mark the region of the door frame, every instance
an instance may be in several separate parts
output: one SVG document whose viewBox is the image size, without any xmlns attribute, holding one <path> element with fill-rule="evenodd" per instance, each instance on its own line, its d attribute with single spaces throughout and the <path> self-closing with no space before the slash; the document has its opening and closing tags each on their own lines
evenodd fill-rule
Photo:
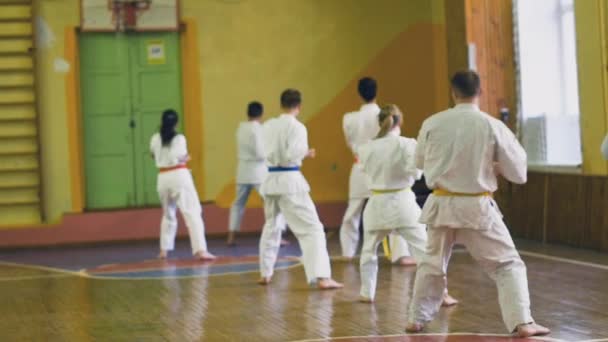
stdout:
<svg viewBox="0 0 608 342">
<path fill-rule="evenodd" d="M 205 192 L 204 176 L 203 172 L 204 154 L 203 124 L 204 120 L 202 105 L 198 31 L 196 20 L 192 18 L 183 18 L 180 23 L 179 37 L 180 45 L 181 73 L 184 133 L 188 140 L 189 151 L 191 158 L 189 165 L 194 175 L 195 184 L 199 194 L 199 198 L 203 199 Z M 71 192 L 71 212 L 80 213 L 84 211 L 86 204 L 85 199 L 84 144 L 81 102 L 79 53 L 78 35 L 80 27 L 67 27 L 64 32 L 65 40 L 65 58 L 71 66 L 65 80 L 69 159 L 69 168 Z"/>
</svg>

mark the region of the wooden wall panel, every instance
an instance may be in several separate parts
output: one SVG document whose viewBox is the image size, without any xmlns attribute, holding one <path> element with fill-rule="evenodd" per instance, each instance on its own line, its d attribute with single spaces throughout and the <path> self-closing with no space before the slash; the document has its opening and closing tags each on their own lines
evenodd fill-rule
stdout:
<svg viewBox="0 0 608 342">
<path fill-rule="evenodd" d="M 468 68 L 467 28 L 466 11 L 465 7 L 466 3 L 465 0 L 445 0 L 444 2 L 446 17 L 447 56 L 448 72 L 450 78 L 455 72 Z M 449 93 L 449 84 L 446 84 L 446 88 Z"/>
<path fill-rule="evenodd" d="M 537 174 L 529 174 L 529 179 L 527 185 L 518 185 L 512 184 L 511 187 L 509 206 L 511 210 L 505 214 L 505 219 L 513 235 L 524 238 L 533 240 L 542 241 L 543 237 L 543 224 L 544 190 L 544 176 Z M 528 215 L 529 212 L 538 213 L 534 215 Z"/>
<path fill-rule="evenodd" d="M 588 226 L 585 232 L 583 241 L 584 245 L 594 249 L 608 251 L 608 177 L 588 177 L 588 182 L 587 180 L 589 196 L 587 212 L 588 212 Z"/>
<path fill-rule="evenodd" d="M 480 99 L 480 108 L 490 114 L 497 115 L 490 110 L 488 105 L 490 96 L 495 85 L 490 83 L 488 79 L 489 72 L 488 56 L 491 52 L 488 45 L 490 36 L 493 36 L 495 32 L 491 31 L 487 24 L 489 15 L 486 0 L 467 0 L 466 12 L 467 28 L 467 42 L 470 44 L 475 44 L 476 50 L 476 67 L 480 77 L 482 86 L 482 95 Z"/>
<path fill-rule="evenodd" d="M 509 126 L 514 127 L 516 122 L 515 107 L 516 102 L 515 95 L 515 72 L 513 59 L 514 53 L 512 0 L 497 1 L 493 0 L 466 0 L 467 42 L 476 45 L 476 66 L 482 82 L 482 95 L 480 101 L 480 107 L 485 111 L 494 116 L 499 117 L 501 107 L 506 107 L 510 109 Z"/>
<path fill-rule="evenodd" d="M 512 210 L 511 205 L 512 204 L 509 199 L 511 198 L 512 184 L 502 178 L 499 178 L 499 187 L 497 191 L 494 195 L 495 200 L 499 206 L 505 218 L 511 216 L 510 214 Z"/>
<path fill-rule="evenodd" d="M 549 185 L 547 190 L 548 198 L 548 205 L 547 209 L 549 214 L 547 218 L 547 242 L 554 242 L 565 243 L 574 246 L 581 246 L 583 241 L 582 237 L 584 230 L 587 225 L 586 208 L 588 204 L 586 186 L 584 177 L 578 177 L 570 175 L 549 175 Z"/>
<path fill-rule="evenodd" d="M 513 236 L 543 242 L 562 244 L 601 251 L 608 251 L 608 177 L 598 176 L 572 175 L 540 173 L 534 173 L 528 174 L 528 182 L 524 185 L 501 184 L 501 189 L 497 194 L 497 198 L 505 216 L 505 220 Z"/>
</svg>

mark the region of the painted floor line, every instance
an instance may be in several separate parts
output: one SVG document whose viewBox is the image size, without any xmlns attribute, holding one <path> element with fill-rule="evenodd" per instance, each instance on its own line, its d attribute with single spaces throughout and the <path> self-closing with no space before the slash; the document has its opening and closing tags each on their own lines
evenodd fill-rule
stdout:
<svg viewBox="0 0 608 342">
<path fill-rule="evenodd" d="M 431 337 L 435 336 L 439 337 L 454 336 L 468 336 L 491 337 L 511 338 L 515 338 L 515 336 L 510 334 L 501 334 L 479 333 L 475 333 L 458 332 L 454 333 L 430 333 L 408 334 L 377 335 L 357 336 L 351 336 L 331 337 L 315 339 L 311 339 L 295 340 L 291 342 L 316 342 L 335 341 L 358 338 L 359 339 L 387 337 L 385 338 L 396 337 L 407 337 L 426 336 Z M 530 337 L 530 339 L 541 341 L 554 342 L 564 342 L 566 341 L 547 337 Z M 592 342 L 598 342 L 604 340 L 599 340 L 597 341 L 593 340 Z"/>
<path fill-rule="evenodd" d="M 18 267 L 28 269 L 32 269 L 42 271 L 62 273 L 68 275 L 77 276 L 81 276 L 81 273 L 78 271 L 73 271 L 60 268 L 51 267 L 31 264 L 18 263 L 12 262 L 0 261 L 0 265 L 12 267 Z"/>
<path fill-rule="evenodd" d="M 133 280 L 133 278 L 113 277 L 108 277 L 98 276 L 89 273 L 84 270 L 76 271 L 53 267 L 29 264 L 25 264 L 12 262 L 0 261 L 0 265 L 25 268 L 65 274 L 75 276 L 85 277 L 95 279 L 126 279 Z M 580 261 L 561 257 L 553 256 L 545 254 L 520 250 L 519 252 L 521 255 L 538 258 L 575 265 L 589 267 L 608 271 L 608 265 L 599 264 L 597 263 Z M 252 271 L 230 272 L 222 274 L 212 274 L 206 276 L 210 277 L 225 275 L 250 273 L 254 273 L 258 270 L 250 270 Z M 200 275 L 195 275 L 191 276 L 167 277 L 160 277 L 166 279 L 185 279 L 198 278 L 203 277 Z M 281 269 L 283 270 L 301 266 L 301 262 Z M 137 278 L 138 280 L 161 279 L 158 277 L 150 277 L 148 278 Z M 336 261 L 344 259 L 339 256 L 335 256 L 330 259 Z M 468 251 L 464 250 L 455 250 L 454 253 L 465 253 Z"/>
<path fill-rule="evenodd" d="M 519 254 L 525 256 L 534 257 L 554 261 L 571 264 L 580 266 L 584 266 L 608 271 L 608 265 L 590 262 L 580 261 L 567 258 L 554 256 L 546 254 L 539 253 L 526 251 L 522 250 L 518 250 Z M 460 254 L 469 252 L 465 249 L 453 250 L 453 254 L 456 253 Z"/>
<path fill-rule="evenodd" d="M 20 276 L 4 277 L 0 277 L 0 282 L 20 281 L 31 280 L 47 279 L 52 278 L 60 278 L 73 276 L 70 274 L 48 274 L 48 275 L 26 276 Z"/>
<path fill-rule="evenodd" d="M 73 271 L 59 268 L 38 265 L 17 263 L 14 262 L 0 261 L 0 265 L 43 271 L 60 273 L 66 276 L 75 276 L 93 279 L 108 280 L 141 280 L 164 279 L 187 279 L 211 277 L 215 277 L 219 276 L 252 273 L 258 273 L 260 270 L 255 270 L 235 272 L 229 272 L 221 274 L 213 274 L 202 276 L 202 275 L 167 277 L 148 277 L 136 278 L 114 277 L 108 277 L 98 276 L 88 273 L 86 269 L 81 269 L 77 271 Z M 276 271 L 286 270 L 302 266 L 298 259 L 295 264 L 275 269 Z"/>
<path fill-rule="evenodd" d="M 185 279 L 206 278 L 223 276 L 232 275 L 236 275 L 254 273 L 259 273 L 259 269 L 254 269 L 256 270 L 239 271 L 220 273 L 216 274 L 196 275 L 174 276 L 164 276 L 142 277 L 130 277 L 108 276 L 100 276 L 95 274 L 89 273 L 85 270 L 81 275 L 81 276 L 92 279 L 105 280 L 123 280 L 127 281 L 138 280 L 148 280 L 171 279 Z M 300 262 L 291 265 L 280 267 L 275 268 L 275 271 L 289 270 L 290 269 L 302 266 Z"/>
<path fill-rule="evenodd" d="M 608 265 L 600 264 L 597 263 L 580 261 L 566 258 L 553 256 L 540 253 L 531 252 L 525 251 L 519 251 L 520 254 L 523 255 L 535 257 L 554 261 L 558 261 L 575 265 L 581 266 L 585 266 L 604 270 L 608 271 Z"/>
</svg>

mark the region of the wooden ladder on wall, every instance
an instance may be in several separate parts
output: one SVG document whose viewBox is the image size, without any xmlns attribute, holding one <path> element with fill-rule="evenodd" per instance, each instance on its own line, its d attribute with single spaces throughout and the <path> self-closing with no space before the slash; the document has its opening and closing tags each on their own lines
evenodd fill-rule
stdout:
<svg viewBox="0 0 608 342">
<path fill-rule="evenodd" d="M 36 106 L 33 15 L 31 0 L 0 0 L 0 226 L 28 224 L 36 224 L 41 222 L 41 210 L 40 195 L 41 191 L 39 154 L 38 123 Z"/>
</svg>

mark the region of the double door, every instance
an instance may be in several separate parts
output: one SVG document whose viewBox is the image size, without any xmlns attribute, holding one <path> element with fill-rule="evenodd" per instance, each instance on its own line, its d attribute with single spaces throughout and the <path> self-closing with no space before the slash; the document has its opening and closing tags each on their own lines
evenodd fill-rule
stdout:
<svg viewBox="0 0 608 342">
<path fill-rule="evenodd" d="M 159 129 L 162 110 L 172 108 L 182 115 L 182 100 L 179 33 L 162 33 L 141 33 L 125 34 L 103 33 L 82 33 L 80 37 L 80 65 L 84 152 L 86 200 L 86 209 L 101 209 L 135 207 L 158 205 L 159 201 L 156 189 L 157 170 L 149 152 L 150 137 Z"/>
</svg>

